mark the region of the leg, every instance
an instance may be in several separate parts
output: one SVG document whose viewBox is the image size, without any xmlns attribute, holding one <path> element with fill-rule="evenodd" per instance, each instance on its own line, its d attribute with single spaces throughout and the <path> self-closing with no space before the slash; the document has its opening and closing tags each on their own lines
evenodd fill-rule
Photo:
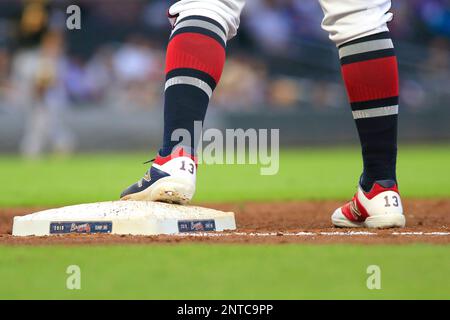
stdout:
<svg viewBox="0 0 450 320">
<path fill-rule="evenodd" d="M 28 158 L 37 158 L 42 155 L 48 142 L 49 130 L 48 131 L 49 117 L 48 110 L 40 104 L 36 103 L 36 104 L 31 106 L 31 107 L 27 112 L 27 120 L 24 135 L 22 139 L 20 148 L 23 155 Z"/>
<path fill-rule="evenodd" d="M 225 61 L 226 42 L 236 34 L 245 0 L 180 0 L 169 9 L 169 16 L 173 29 L 167 49 L 164 118 L 164 137 L 162 147 L 149 172 L 140 180 L 122 193 L 121 198 L 127 200 L 149 200 L 182 203 L 186 203 L 190 201 L 195 191 L 196 159 L 194 155 L 198 137 L 195 131 L 195 122 L 203 123 L 210 98 L 220 79 Z M 189 133 L 190 141 L 172 139 L 177 130 Z"/>
<path fill-rule="evenodd" d="M 404 226 L 404 218 L 396 182 L 397 130 L 398 98 L 399 92 L 397 62 L 387 24 L 393 17 L 388 11 L 391 5 L 390 0 L 343 0 L 339 1 L 327 0 L 320 0 L 324 13 L 323 28 L 330 33 L 330 38 L 338 47 L 343 77 L 361 142 L 364 168 L 360 181 L 359 190 L 353 201 L 335 212 L 333 223 L 342 226 L 366 226 L 383 227 Z"/>
<path fill-rule="evenodd" d="M 199 138 L 194 129 L 194 122 L 203 123 L 209 101 L 214 90 L 220 79 L 225 61 L 226 42 L 236 34 L 239 23 L 240 14 L 244 4 L 244 0 L 225 0 L 205 1 L 183 0 L 178 2 L 170 8 L 169 14 L 174 27 L 167 50 L 166 65 L 166 80 L 164 122 L 164 137 L 161 155 L 166 156 L 170 154 L 177 143 L 184 143 L 174 139 L 173 134 L 176 129 L 183 129 L 189 132 L 191 138 L 190 145 L 186 146 L 194 150 Z"/>
</svg>

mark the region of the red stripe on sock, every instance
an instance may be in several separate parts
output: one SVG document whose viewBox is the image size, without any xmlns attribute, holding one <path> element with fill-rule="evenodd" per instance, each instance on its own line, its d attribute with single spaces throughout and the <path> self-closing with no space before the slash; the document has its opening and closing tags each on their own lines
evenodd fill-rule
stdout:
<svg viewBox="0 0 450 320">
<path fill-rule="evenodd" d="M 397 60 L 395 56 L 347 64 L 342 66 L 342 72 L 348 95 L 350 102 L 357 102 L 380 99 L 391 97 L 399 95 L 398 73 Z"/>
<path fill-rule="evenodd" d="M 205 35 L 196 33 L 181 33 L 183 34 L 176 35 L 170 42 L 167 49 L 166 66 L 165 72 L 167 73 L 175 69 L 184 68 L 189 68 L 199 70 L 208 74 L 218 83 L 220 79 L 225 61 L 226 54 L 224 48 L 214 39 Z"/>
</svg>

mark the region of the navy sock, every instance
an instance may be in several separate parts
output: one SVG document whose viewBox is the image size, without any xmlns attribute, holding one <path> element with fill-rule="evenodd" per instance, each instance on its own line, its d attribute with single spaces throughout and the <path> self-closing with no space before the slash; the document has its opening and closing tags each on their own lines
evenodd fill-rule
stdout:
<svg viewBox="0 0 450 320">
<path fill-rule="evenodd" d="M 195 144 L 200 138 L 197 131 L 197 136 L 195 136 L 194 127 L 195 121 L 200 121 L 203 125 L 209 101 L 209 98 L 199 90 L 194 87 L 186 85 L 179 85 L 167 89 L 165 94 L 164 129 L 164 135 L 163 146 L 160 152 L 161 156 L 166 156 L 170 154 L 175 146 L 183 141 L 177 140 L 172 140 L 172 133 L 179 128 L 187 130 L 190 134 L 191 138 L 190 145 L 185 146 L 195 150 Z"/>
</svg>

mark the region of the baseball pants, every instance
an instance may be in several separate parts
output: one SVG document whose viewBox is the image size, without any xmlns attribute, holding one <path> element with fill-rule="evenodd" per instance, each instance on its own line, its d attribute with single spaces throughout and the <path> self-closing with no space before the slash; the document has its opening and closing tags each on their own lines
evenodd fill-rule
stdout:
<svg viewBox="0 0 450 320">
<path fill-rule="evenodd" d="M 391 0 L 318 0 L 324 13 L 324 18 L 322 22 L 322 28 L 329 33 L 330 39 L 338 46 L 349 41 L 381 32 L 388 31 L 386 23 L 392 20 L 392 15 L 389 11 L 391 7 Z M 227 33 L 228 40 L 234 37 L 237 33 L 240 21 L 240 16 L 245 4 L 245 0 L 180 0 L 169 9 L 169 15 L 182 19 L 188 16 L 194 16 L 199 15 L 208 17 L 217 21 L 223 26 Z"/>
</svg>

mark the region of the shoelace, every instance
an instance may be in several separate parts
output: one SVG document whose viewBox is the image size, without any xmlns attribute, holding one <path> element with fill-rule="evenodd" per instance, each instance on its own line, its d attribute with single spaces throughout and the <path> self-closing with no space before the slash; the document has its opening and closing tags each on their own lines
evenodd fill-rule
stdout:
<svg viewBox="0 0 450 320">
<path fill-rule="evenodd" d="M 143 182 L 145 179 L 144 180 L 145 174 L 144 177 L 141 178 L 138 182 L 139 187 L 141 187 L 143 183 Z M 151 163 L 155 161 L 155 159 L 150 159 L 152 160 L 149 160 L 143 163 L 144 165 L 147 164 Z M 150 168 L 146 173 L 147 175 L 147 173 L 150 174 Z"/>
<path fill-rule="evenodd" d="M 143 163 L 144 164 L 148 164 L 153 162 L 157 159 L 154 158 L 154 159 L 149 160 Z"/>
</svg>

